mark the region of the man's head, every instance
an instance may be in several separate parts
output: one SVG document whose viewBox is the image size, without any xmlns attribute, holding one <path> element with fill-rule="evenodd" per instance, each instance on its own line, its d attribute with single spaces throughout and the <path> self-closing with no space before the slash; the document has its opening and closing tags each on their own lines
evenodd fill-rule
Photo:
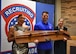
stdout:
<svg viewBox="0 0 76 54">
<path fill-rule="evenodd" d="M 24 16 L 25 15 L 20 14 L 18 17 L 18 22 L 19 24 L 23 24 L 25 19 Z"/>
<path fill-rule="evenodd" d="M 43 11 L 42 14 L 42 19 L 44 23 L 45 21 L 45 24 L 48 20 L 49 15 L 47 14 L 50 14 L 46 11 Z"/>
<path fill-rule="evenodd" d="M 62 18 L 61 17 L 58 21 L 58 26 L 62 27 L 64 23 L 64 19 Z"/>
</svg>

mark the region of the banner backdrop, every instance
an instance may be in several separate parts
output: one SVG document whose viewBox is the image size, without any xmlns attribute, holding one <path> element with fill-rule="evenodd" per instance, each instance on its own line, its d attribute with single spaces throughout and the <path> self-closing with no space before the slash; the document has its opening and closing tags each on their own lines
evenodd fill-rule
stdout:
<svg viewBox="0 0 76 54">
<path fill-rule="evenodd" d="M 30 30 L 33 30 L 34 29 L 34 25 L 40 21 L 41 19 L 42 11 L 48 11 L 50 15 L 49 16 L 49 22 L 53 24 L 54 26 L 54 5 L 46 4 L 38 2 L 32 1 L 27 0 L 29 1 L 26 0 L 9 0 L 9 3 L 8 0 L 1 0 L 1 4 L 0 2 L 1 6 L 0 4 L 1 12 L 0 10 L 1 17 L 0 15 L 1 19 L 0 17 L 1 25 L 1 29 L 0 27 L 1 31 L 0 38 L 1 42 L 0 40 L 1 45 L 1 49 L 0 49 L 2 54 L 11 54 L 11 47 L 12 49 L 11 45 L 12 47 L 12 42 L 9 43 L 7 40 L 7 35 L 10 27 L 16 24 L 17 24 L 17 19 L 16 19 L 19 14 L 24 14 L 25 18 L 26 18 L 25 21 L 26 25 L 30 26 Z M 37 52 L 37 49 L 35 43 L 30 43 L 28 44 L 29 50 L 29 54 L 33 53 L 34 54 L 38 53 Z"/>
<path fill-rule="evenodd" d="M 0 27 L 0 53 L 1 51 L 1 25 Z M 1 24 L 1 2 L 0 3 L 0 26 Z M 0 0 L 0 1 L 1 1 L 1 0 Z"/>
</svg>

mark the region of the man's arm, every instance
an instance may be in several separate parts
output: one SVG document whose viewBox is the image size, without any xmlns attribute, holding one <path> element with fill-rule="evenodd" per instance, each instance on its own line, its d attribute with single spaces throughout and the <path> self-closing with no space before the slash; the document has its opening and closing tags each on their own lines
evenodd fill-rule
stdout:
<svg viewBox="0 0 76 54">
<path fill-rule="evenodd" d="M 34 28 L 34 30 L 40 30 L 38 25 L 35 25 Z"/>
</svg>

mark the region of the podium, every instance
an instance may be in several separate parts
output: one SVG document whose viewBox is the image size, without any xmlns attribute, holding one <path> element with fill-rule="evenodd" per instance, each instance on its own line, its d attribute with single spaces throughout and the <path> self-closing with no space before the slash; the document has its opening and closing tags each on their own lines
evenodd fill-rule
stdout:
<svg viewBox="0 0 76 54">
<path fill-rule="evenodd" d="M 20 31 L 14 31 L 14 35 L 16 43 L 24 43 L 35 42 L 33 41 L 38 40 L 40 42 L 51 40 L 55 40 L 53 41 L 58 40 L 63 40 L 64 38 L 68 38 L 68 35 L 64 33 L 57 31 L 24 31 L 26 32 Z"/>
<path fill-rule="evenodd" d="M 67 40 L 67 54 L 76 54 L 76 42 L 75 44 L 76 40 L 76 36 L 71 36 L 71 40 Z"/>
</svg>

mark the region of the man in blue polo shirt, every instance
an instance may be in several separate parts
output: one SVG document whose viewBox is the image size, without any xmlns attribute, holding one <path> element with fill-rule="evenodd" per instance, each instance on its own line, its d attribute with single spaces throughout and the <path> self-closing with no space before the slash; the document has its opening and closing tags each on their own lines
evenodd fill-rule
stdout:
<svg viewBox="0 0 76 54">
<path fill-rule="evenodd" d="M 53 28 L 52 24 L 49 23 L 48 20 L 49 13 L 47 11 L 43 11 L 42 14 L 42 21 L 41 21 L 35 25 L 34 30 L 43 30 L 44 31 L 49 30 L 53 30 Z M 37 44 L 38 54 L 52 54 L 52 44 L 50 40 L 49 41 L 41 42 L 40 42 Z"/>
</svg>

